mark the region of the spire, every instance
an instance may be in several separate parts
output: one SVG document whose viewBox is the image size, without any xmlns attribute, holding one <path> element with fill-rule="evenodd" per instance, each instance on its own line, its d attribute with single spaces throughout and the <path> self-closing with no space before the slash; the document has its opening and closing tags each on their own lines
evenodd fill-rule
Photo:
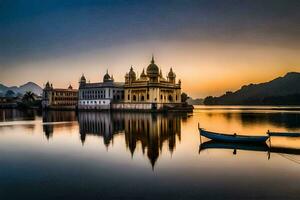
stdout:
<svg viewBox="0 0 300 200">
<path fill-rule="evenodd" d="M 154 55 L 152 53 L 152 58 L 151 63 L 154 64 L 155 63 L 154 59 Z"/>
</svg>

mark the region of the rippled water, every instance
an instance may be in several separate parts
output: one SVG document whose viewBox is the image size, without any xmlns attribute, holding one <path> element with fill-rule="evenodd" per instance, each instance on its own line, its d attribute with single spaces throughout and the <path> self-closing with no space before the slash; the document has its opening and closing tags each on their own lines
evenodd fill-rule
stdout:
<svg viewBox="0 0 300 200">
<path fill-rule="evenodd" d="M 39 113 L 32 111 L 0 110 L 0 199 L 156 199 L 300 199 L 299 185 L 300 175 L 300 138 L 272 138 L 268 146 L 252 146 L 246 150 L 244 146 L 230 146 L 209 141 L 201 137 L 201 149 L 197 124 L 208 130 L 229 133 L 264 135 L 268 131 L 300 132 L 300 109 L 285 107 L 208 107 L 202 106 L 196 108 L 193 114 L 114 113 L 100 112 L 63 112 L 53 111 L 45 113 Z"/>
</svg>

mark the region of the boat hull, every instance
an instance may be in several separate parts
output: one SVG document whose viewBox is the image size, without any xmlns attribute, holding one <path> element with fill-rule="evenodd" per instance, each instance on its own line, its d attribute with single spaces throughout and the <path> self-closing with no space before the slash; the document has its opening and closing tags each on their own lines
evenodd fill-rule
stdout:
<svg viewBox="0 0 300 200">
<path fill-rule="evenodd" d="M 207 131 L 203 129 L 199 129 L 199 134 L 208 138 L 216 141 L 227 142 L 231 142 L 250 143 L 264 143 L 270 137 L 268 136 L 244 136 L 233 134 L 232 135 L 228 134 L 224 134 Z"/>
<path fill-rule="evenodd" d="M 199 146 L 200 150 L 211 149 L 224 149 L 241 150 L 252 151 L 267 152 L 270 150 L 269 146 L 265 143 L 257 143 L 253 144 L 245 143 L 227 142 L 222 142 L 211 140 L 203 143 Z"/>
</svg>

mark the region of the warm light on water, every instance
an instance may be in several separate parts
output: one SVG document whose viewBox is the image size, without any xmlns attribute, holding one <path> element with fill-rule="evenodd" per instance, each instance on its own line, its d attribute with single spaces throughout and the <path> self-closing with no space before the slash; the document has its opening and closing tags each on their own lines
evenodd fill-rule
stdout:
<svg viewBox="0 0 300 200">
<path fill-rule="evenodd" d="M 300 138 L 272 138 L 271 142 L 272 148 L 291 149 L 288 154 L 286 150 L 282 152 L 255 151 L 238 150 L 234 155 L 234 149 L 224 149 L 216 148 L 199 151 L 200 139 L 197 127 L 198 121 L 204 129 L 219 132 L 230 133 L 234 132 L 247 135 L 264 135 L 267 130 L 286 132 L 300 132 L 300 111 L 286 107 L 208 107 L 200 106 L 195 109 L 193 114 L 179 114 L 122 113 L 88 112 L 81 113 L 69 112 L 50 112 L 46 113 L 24 112 L 13 110 L 0 110 L 0 197 L 7 199 L 13 198 L 66 199 L 92 198 L 99 199 L 111 198 L 140 199 L 192 199 L 196 198 L 235 199 L 300 199 L 298 184 L 300 179 L 300 155 L 294 155 L 300 152 Z M 208 140 L 202 137 L 202 143 Z"/>
</svg>

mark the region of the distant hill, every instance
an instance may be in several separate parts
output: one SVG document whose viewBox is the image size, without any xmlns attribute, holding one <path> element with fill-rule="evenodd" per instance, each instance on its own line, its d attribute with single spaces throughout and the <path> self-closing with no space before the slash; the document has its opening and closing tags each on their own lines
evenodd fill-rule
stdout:
<svg viewBox="0 0 300 200">
<path fill-rule="evenodd" d="M 219 97 L 214 97 L 210 96 L 205 98 L 204 104 L 209 105 L 300 105 L 300 73 L 296 72 L 289 72 L 283 77 L 279 77 L 271 81 L 263 83 L 257 84 L 251 84 L 243 86 L 238 90 L 234 92 L 227 92 L 223 95 Z"/>
<path fill-rule="evenodd" d="M 203 103 L 204 99 L 200 99 L 200 98 L 195 99 L 189 98 L 187 101 L 188 104 L 191 105 L 203 105 Z"/>
<path fill-rule="evenodd" d="M 13 91 L 15 94 L 15 96 L 19 95 L 23 95 L 28 91 L 30 91 L 34 93 L 39 96 L 41 95 L 43 90 L 40 86 L 35 83 L 31 82 L 29 82 L 27 83 L 22 85 L 18 87 L 17 86 L 13 86 L 9 87 L 2 84 L 0 84 L 0 96 L 6 96 L 4 95 L 8 92 L 6 91 Z"/>
</svg>

